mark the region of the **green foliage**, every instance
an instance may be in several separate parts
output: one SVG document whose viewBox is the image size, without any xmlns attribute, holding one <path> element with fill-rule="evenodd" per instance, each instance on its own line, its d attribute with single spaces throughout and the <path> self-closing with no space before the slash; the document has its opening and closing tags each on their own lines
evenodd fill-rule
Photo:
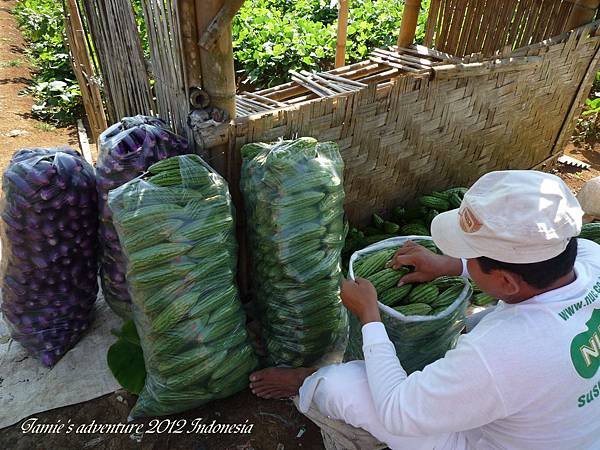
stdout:
<svg viewBox="0 0 600 450">
<path fill-rule="evenodd" d="M 114 377 L 124 389 L 134 394 L 139 395 L 144 386 L 146 375 L 144 360 L 139 338 L 136 328 L 133 321 L 128 321 L 123 326 L 120 332 L 113 333 L 119 338 L 109 349 L 107 355 L 107 363 Z"/>
<path fill-rule="evenodd" d="M 233 32 L 236 69 L 241 77 L 241 82 L 255 88 L 263 88 L 289 81 L 288 70 L 310 70 L 319 71 L 332 69 L 335 57 L 337 22 L 337 1 L 321 0 L 247 0 L 233 22 Z M 347 63 L 355 62 L 365 58 L 374 47 L 384 47 L 396 44 L 404 3 L 385 0 L 364 0 L 350 2 L 346 58 Z M 422 40 L 429 0 L 424 0 L 417 32 L 417 40 Z"/>
<path fill-rule="evenodd" d="M 573 135 L 572 140 L 577 144 L 594 143 L 600 140 L 600 72 L 597 72 L 595 78 L 589 98 L 585 102 L 585 107 L 580 117 L 577 121 L 575 131 Z"/>
<path fill-rule="evenodd" d="M 57 125 L 65 125 L 73 122 L 81 113 L 82 104 L 80 90 L 70 65 L 68 52 L 63 37 L 64 28 L 62 2 L 53 0 L 18 0 L 14 13 L 25 38 L 31 44 L 27 52 L 33 63 L 36 71 L 33 79 L 33 83 L 29 90 L 36 102 L 32 109 L 34 117 L 51 122 Z"/>
<path fill-rule="evenodd" d="M 239 82 L 246 89 L 257 89 L 276 85 L 289 81 L 289 70 L 321 71 L 333 68 L 335 56 L 338 11 L 336 0 L 247 0 L 235 18 L 232 27 L 236 67 Z M 32 86 L 29 90 L 36 100 L 33 111 L 34 116 L 57 125 L 72 123 L 82 112 L 81 94 L 70 64 L 65 44 L 62 2 L 54 0 L 18 0 L 14 12 L 25 37 L 30 43 L 29 54 L 36 68 Z M 404 1 L 372 0 L 350 1 L 346 62 L 351 63 L 364 59 L 374 47 L 395 45 L 403 11 Z M 140 0 L 131 0 L 139 31 L 145 58 L 150 56 L 148 38 Z M 417 41 L 422 40 L 429 0 L 424 0 L 417 30 Z"/>
</svg>

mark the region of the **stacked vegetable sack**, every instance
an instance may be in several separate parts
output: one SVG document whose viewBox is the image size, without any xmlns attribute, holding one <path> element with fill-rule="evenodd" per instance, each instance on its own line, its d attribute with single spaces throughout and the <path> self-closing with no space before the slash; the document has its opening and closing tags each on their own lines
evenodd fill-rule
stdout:
<svg viewBox="0 0 600 450">
<path fill-rule="evenodd" d="M 3 177 L 2 228 L 2 312 L 14 338 L 45 365 L 51 367 L 74 345 L 89 326 L 92 318 L 92 308 L 97 296 L 97 202 L 93 169 L 78 153 L 68 148 L 54 149 L 20 149 L 13 156 Z"/>
<path fill-rule="evenodd" d="M 386 243 L 375 244 L 372 251 L 368 248 L 358 253 L 357 258 L 351 266 L 351 274 L 355 277 L 367 278 L 373 284 L 377 292 L 380 305 L 382 320 L 395 347 L 399 358 L 408 373 L 421 369 L 444 355 L 446 351 L 454 346 L 463 327 L 468 302 L 473 290 L 467 280 L 461 277 L 442 277 L 428 283 L 405 284 L 399 287 L 397 285 L 400 279 L 412 269 L 405 266 L 398 270 L 385 267 L 404 239 L 398 237 L 388 247 Z M 350 337 L 346 356 L 347 360 L 362 359 L 362 338 L 358 321 L 353 315 L 350 322 Z M 439 252 L 431 240 L 414 240 L 432 251 Z"/>
<path fill-rule="evenodd" d="M 163 160 L 151 166 L 146 174 L 109 193 L 109 204 L 127 261 L 127 276 L 133 303 L 133 318 L 140 337 L 147 374 L 143 391 L 131 413 L 132 417 L 172 414 L 192 408 L 211 400 L 228 396 L 246 387 L 249 373 L 255 368 L 257 361 L 249 343 L 235 279 L 237 262 L 233 207 L 226 182 L 196 155 L 186 155 Z"/>
<path fill-rule="evenodd" d="M 587 239 L 595 242 L 600 244 L 600 222 L 594 222 L 588 223 L 583 225 L 579 238 Z"/>
<path fill-rule="evenodd" d="M 112 222 L 112 215 L 107 203 L 109 191 L 118 187 L 140 175 L 151 165 L 160 160 L 189 152 L 187 141 L 169 131 L 166 124 L 158 118 L 145 116 L 136 116 L 124 118 L 104 131 L 99 138 L 99 154 L 96 166 L 100 222 L 99 228 L 101 251 L 100 261 L 101 279 L 104 296 L 110 307 L 121 317 L 128 319 L 131 315 L 131 301 L 127 286 L 125 261 L 117 235 Z"/>
<path fill-rule="evenodd" d="M 282 141 L 272 144 L 257 143 L 245 145 L 242 149 L 243 160 L 241 186 L 245 202 L 248 224 L 250 247 L 252 253 L 257 304 L 270 361 L 269 365 L 308 366 L 335 348 L 339 342 L 347 337 L 347 313 L 340 300 L 339 291 L 341 276 L 340 256 L 347 230 L 344 215 L 343 164 L 336 143 L 318 143 L 314 138 L 301 138 L 293 141 Z"/>
</svg>

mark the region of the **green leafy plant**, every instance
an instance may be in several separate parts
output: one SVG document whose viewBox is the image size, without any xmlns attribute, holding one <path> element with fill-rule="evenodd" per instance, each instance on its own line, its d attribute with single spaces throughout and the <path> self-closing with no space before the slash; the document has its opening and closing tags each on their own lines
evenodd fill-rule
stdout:
<svg viewBox="0 0 600 450">
<path fill-rule="evenodd" d="M 240 83 L 244 89 L 269 87 L 289 81 L 289 70 L 323 71 L 333 68 L 337 33 L 337 1 L 323 0 L 299 0 L 292 2 L 284 0 L 247 0 L 233 22 L 234 56 Z M 390 2 L 386 0 L 365 0 L 350 2 L 346 57 L 348 64 L 365 58 L 374 47 L 386 47 L 396 43 L 403 11 L 404 2 Z M 418 23 L 417 42 L 423 38 L 429 0 L 425 0 Z"/>
<path fill-rule="evenodd" d="M 577 119 L 574 133 L 572 139 L 574 143 L 580 145 L 595 142 L 600 140 L 600 72 L 596 72 L 595 79 L 589 98 L 585 102 L 584 110 L 579 119 Z"/>
<path fill-rule="evenodd" d="M 107 355 L 107 363 L 112 373 L 115 378 L 123 388 L 132 393 L 138 395 L 143 389 L 146 376 L 146 373 L 142 350 L 136 328 L 133 321 L 127 321 L 119 332 L 112 332 L 119 338 L 109 349 Z"/>
<path fill-rule="evenodd" d="M 35 71 L 31 87 L 27 90 L 35 97 L 36 102 L 32 109 L 33 117 L 48 121 L 57 125 L 65 125 L 73 122 L 81 115 L 82 109 L 80 90 L 70 65 L 68 51 L 63 37 L 64 29 L 62 2 L 51 0 L 19 0 L 13 11 L 24 36 L 30 45 L 27 52 L 34 66 Z"/>
</svg>

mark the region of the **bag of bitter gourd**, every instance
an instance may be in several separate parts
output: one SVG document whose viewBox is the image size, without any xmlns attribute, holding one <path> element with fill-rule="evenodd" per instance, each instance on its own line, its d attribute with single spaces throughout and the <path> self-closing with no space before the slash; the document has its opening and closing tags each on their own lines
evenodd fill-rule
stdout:
<svg viewBox="0 0 600 450">
<path fill-rule="evenodd" d="M 412 269 L 406 267 L 396 270 L 384 266 L 391 260 L 396 250 L 408 240 L 418 243 L 433 251 L 437 250 L 431 238 L 423 236 L 402 236 L 388 239 L 374 244 L 354 253 L 350 259 L 349 270 L 349 278 L 354 279 L 359 277 L 368 279 L 376 288 L 378 295 L 378 303 L 382 321 L 393 344 L 403 368 L 409 373 L 422 369 L 427 365 L 444 356 L 447 351 L 454 347 L 464 325 L 468 303 L 472 295 L 472 288 L 467 278 L 457 277 L 441 277 L 428 283 L 416 283 L 397 286 L 398 280 Z M 361 325 L 355 315 L 350 316 L 350 336 L 344 360 L 363 359 Z"/>
<path fill-rule="evenodd" d="M 165 159 L 150 166 L 148 173 L 125 184 L 109 193 L 109 203 L 125 256 L 134 323 L 139 334 L 147 373 L 144 388 L 131 412 L 131 417 L 166 415 L 189 409 L 211 400 L 228 396 L 246 387 L 249 373 L 255 368 L 257 361 L 249 343 L 235 279 L 237 246 L 234 233 L 234 212 L 226 182 L 197 155 L 186 155 Z"/>
<path fill-rule="evenodd" d="M 241 185 L 247 215 L 250 249 L 253 261 L 256 304 L 271 365 L 302 366 L 321 363 L 323 357 L 338 351 L 340 362 L 346 344 L 348 317 L 340 299 L 341 262 L 340 257 L 347 229 L 344 213 L 343 164 L 337 145 L 329 142 L 319 143 L 313 138 L 302 138 L 292 141 L 280 141 L 272 144 L 262 143 L 247 144 L 242 149 L 243 159 Z"/>
</svg>

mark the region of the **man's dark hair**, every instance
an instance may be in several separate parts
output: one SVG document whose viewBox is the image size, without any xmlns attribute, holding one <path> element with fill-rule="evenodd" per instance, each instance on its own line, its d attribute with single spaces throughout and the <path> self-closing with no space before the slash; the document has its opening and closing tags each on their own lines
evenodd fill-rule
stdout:
<svg viewBox="0 0 600 450">
<path fill-rule="evenodd" d="M 540 289 L 546 288 L 561 277 L 568 274 L 573 268 L 577 253 L 577 238 L 572 238 L 563 252 L 554 258 L 542 262 L 523 264 L 507 263 L 484 257 L 476 258 L 482 271 L 487 274 L 494 270 L 505 270 L 521 276 L 523 280 L 531 286 Z"/>
</svg>

